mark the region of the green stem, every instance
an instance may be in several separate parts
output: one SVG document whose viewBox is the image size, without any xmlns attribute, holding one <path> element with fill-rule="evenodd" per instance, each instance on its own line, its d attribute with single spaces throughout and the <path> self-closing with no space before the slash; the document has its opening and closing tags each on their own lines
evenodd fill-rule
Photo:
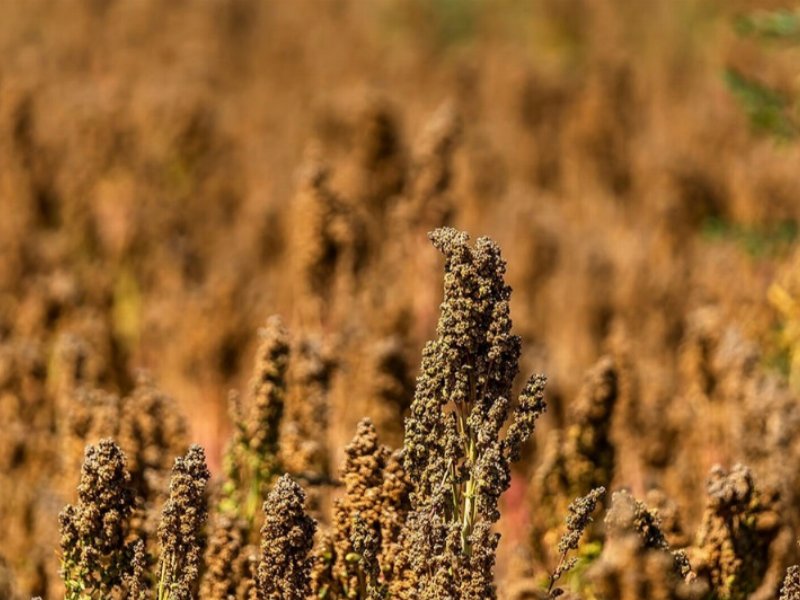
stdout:
<svg viewBox="0 0 800 600">
<path fill-rule="evenodd" d="M 474 520 L 476 484 L 473 475 L 473 468 L 476 458 L 476 447 L 473 439 L 470 438 L 468 450 L 468 463 L 470 466 L 470 475 L 465 487 L 464 498 L 464 511 L 462 519 L 461 534 L 462 549 L 465 555 L 469 556 L 471 553 L 471 547 L 469 541 L 469 537 L 471 533 Z"/>
<path fill-rule="evenodd" d="M 164 595 L 164 581 L 166 573 L 166 561 L 162 560 L 161 571 L 159 580 L 158 591 L 158 600 L 166 600 L 167 596 Z"/>
<path fill-rule="evenodd" d="M 473 434 L 468 422 L 468 417 L 476 403 L 476 385 L 472 372 L 469 379 L 470 383 L 470 399 L 465 405 L 460 415 L 462 434 L 465 439 L 465 445 L 466 465 L 469 471 L 469 477 L 466 484 L 463 496 L 464 500 L 463 513 L 461 517 L 461 536 L 462 552 L 467 556 L 471 556 L 471 547 L 469 540 L 473 527 L 476 507 L 475 505 L 476 483 L 474 476 L 474 469 L 477 456 L 477 449 Z"/>
</svg>

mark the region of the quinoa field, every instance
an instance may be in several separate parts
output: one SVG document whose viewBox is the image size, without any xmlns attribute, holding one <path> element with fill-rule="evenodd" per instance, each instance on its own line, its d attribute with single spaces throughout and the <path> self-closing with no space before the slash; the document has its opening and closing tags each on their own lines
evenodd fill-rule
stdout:
<svg viewBox="0 0 800 600">
<path fill-rule="evenodd" d="M 800 3 L 775 0 L 10 0 L 0 3 L 0 600 L 800 600 L 800 45 Z"/>
</svg>

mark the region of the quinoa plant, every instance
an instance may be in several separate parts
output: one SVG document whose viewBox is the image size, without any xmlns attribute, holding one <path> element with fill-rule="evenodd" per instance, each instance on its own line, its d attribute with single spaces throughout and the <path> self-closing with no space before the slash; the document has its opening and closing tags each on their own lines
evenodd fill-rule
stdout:
<svg viewBox="0 0 800 600">
<path fill-rule="evenodd" d="M 312 562 L 311 553 L 316 525 L 315 521 L 305 513 L 305 495 L 301 487 L 285 474 L 279 479 L 263 506 L 264 514 L 264 524 L 261 530 L 261 551 L 256 583 L 256 600 L 304 600 L 308 597 Z"/>
<path fill-rule="evenodd" d="M 707 496 L 706 508 L 697 535 L 696 545 L 691 550 L 690 558 L 696 566 L 699 576 L 706 578 L 709 582 L 715 598 L 722 600 L 742 600 L 757 590 L 768 568 L 770 547 L 778 531 L 781 519 L 776 512 L 775 499 L 758 489 L 750 469 L 737 463 L 728 472 L 718 466 L 712 469 L 707 485 Z"/>
<path fill-rule="evenodd" d="M 626 490 L 613 493 L 611 507 L 606 516 L 605 521 L 607 537 L 620 537 L 631 534 L 638 536 L 642 548 L 669 552 L 673 558 L 673 567 L 675 572 L 682 577 L 688 577 L 691 573 L 691 566 L 684 550 L 671 550 L 670 546 L 662 529 L 661 521 L 658 515 L 649 509 L 647 505 L 635 498 Z"/>
<path fill-rule="evenodd" d="M 224 458 L 226 480 L 223 487 L 222 511 L 242 518 L 251 526 L 254 522 L 258 508 L 274 478 L 280 472 L 279 455 L 280 427 L 284 409 L 289 352 L 288 336 L 279 317 L 273 317 L 268 320 L 266 327 L 260 331 L 261 343 L 258 350 L 248 402 L 245 406 L 235 394 L 231 400 L 235 430 L 233 439 Z"/>
<path fill-rule="evenodd" d="M 413 486 L 410 497 L 411 507 L 403 532 L 405 577 L 396 596 L 406 598 L 445 598 L 485 599 L 496 597 L 493 573 L 498 536 L 491 528 L 499 518 L 498 499 L 510 483 L 510 464 L 519 458 L 522 445 L 532 433 L 535 421 L 545 409 L 543 397 L 544 376 L 533 376 L 524 387 L 505 437 L 500 436 L 511 410 L 511 388 L 518 366 L 521 339 L 511 333 L 509 302 L 512 289 L 504 282 L 505 265 L 497 245 L 487 238 L 481 238 L 471 247 L 466 233 L 443 227 L 430 234 L 430 239 L 445 257 L 444 296 L 435 339 L 424 348 L 421 370 L 405 433 L 405 466 Z"/>
<path fill-rule="evenodd" d="M 378 591 L 380 569 L 377 561 L 381 546 L 381 521 L 382 499 L 381 495 L 384 479 L 384 472 L 390 451 L 379 443 L 375 427 L 369 419 L 364 419 L 358 425 L 356 436 L 346 449 L 346 458 L 341 471 L 341 477 L 345 488 L 343 497 L 336 501 L 334 508 L 334 522 L 335 526 L 333 571 L 336 584 L 343 598 L 365 598 Z"/>
<path fill-rule="evenodd" d="M 194 445 L 189 450 L 185 457 L 176 459 L 170 484 L 170 496 L 164 507 L 158 531 L 161 550 L 158 572 L 159 576 L 157 600 L 188 600 L 194 597 L 201 566 L 202 548 L 202 533 L 207 515 L 206 487 L 210 474 L 206 466 L 205 454 L 200 446 Z"/>
<path fill-rule="evenodd" d="M 563 589 L 554 586 L 560 578 L 577 564 L 577 558 L 569 556 L 570 551 L 577 549 L 582 535 L 592 521 L 592 515 L 598 503 L 605 495 L 605 488 L 600 487 L 593 490 L 586 495 L 575 499 L 569 506 L 566 521 L 566 530 L 559 541 L 558 550 L 560 557 L 557 565 L 550 576 L 547 589 L 548 598 L 554 598 L 563 594 Z"/>
<path fill-rule="evenodd" d="M 786 575 L 783 582 L 781 590 L 780 600 L 800 600 L 800 567 L 793 565 L 787 569 Z"/>
<path fill-rule="evenodd" d="M 124 454 L 112 440 L 105 439 L 93 446 L 87 446 L 78 489 L 78 502 L 66 507 L 59 516 L 61 536 L 61 572 L 66 591 L 65 600 L 85 600 L 106 598 L 123 583 L 134 548 L 127 540 L 134 503 Z"/>
</svg>

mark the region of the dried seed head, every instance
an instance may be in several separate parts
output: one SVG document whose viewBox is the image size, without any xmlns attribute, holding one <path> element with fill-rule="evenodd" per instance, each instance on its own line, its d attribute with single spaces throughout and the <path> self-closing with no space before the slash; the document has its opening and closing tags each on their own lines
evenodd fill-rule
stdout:
<svg viewBox="0 0 800 600">
<path fill-rule="evenodd" d="M 273 457 L 277 456 L 280 425 L 283 414 L 289 353 L 288 335 L 279 316 L 272 316 L 268 320 L 265 328 L 259 331 L 261 341 L 257 354 L 254 376 L 251 382 L 251 412 L 247 423 L 248 431 L 248 442 L 255 455 Z"/>
<path fill-rule="evenodd" d="M 305 495 L 301 487 L 292 480 L 287 474 L 279 479 L 264 505 L 264 524 L 261 530 L 262 541 L 260 562 L 258 567 L 257 596 L 259 600 L 305 600 L 308 596 L 312 559 L 310 555 L 317 523 L 304 512 Z"/>
<path fill-rule="evenodd" d="M 133 486 L 137 493 L 144 501 L 153 503 L 160 498 L 166 488 L 167 477 L 171 467 L 171 458 L 186 451 L 186 423 L 181 417 L 173 400 L 160 391 L 146 374 L 142 373 L 138 376 L 133 393 L 121 401 L 121 409 L 118 439 L 128 458 L 128 464 Z"/>
<path fill-rule="evenodd" d="M 800 600 L 800 567 L 796 566 L 792 566 L 788 568 L 781 590 L 780 600 Z"/>
<path fill-rule="evenodd" d="M 381 492 L 381 503 L 380 520 L 382 545 L 380 563 L 384 571 L 383 576 L 385 580 L 392 579 L 393 567 L 397 561 L 400 550 L 400 541 L 401 531 L 410 507 L 409 495 L 412 487 L 403 467 L 403 450 L 398 450 L 391 454 L 384 470 L 384 477 Z"/>
<path fill-rule="evenodd" d="M 429 234 L 434 245 L 445 256 L 444 299 L 441 305 L 436 338 L 426 345 L 410 415 L 406 421 L 405 466 L 413 486 L 410 511 L 402 537 L 405 555 L 398 560 L 412 572 L 416 594 L 431 597 L 494 598 L 495 590 L 491 583 L 497 539 L 490 529 L 499 517 L 498 499 L 510 484 L 510 462 L 532 431 L 534 421 L 543 408 L 541 393 L 543 379 L 533 377 L 523 396 L 509 437 L 503 440 L 500 435 L 508 417 L 512 382 L 517 372 L 521 340 L 512 334 L 509 304 L 511 290 L 504 280 L 506 266 L 497 244 L 484 237 L 471 246 L 467 234 L 447 227 Z"/>
<path fill-rule="evenodd" d="M 593 488 L 610 485 L 612 479 L 615 459 L 615 449 L 610 437 L 611 422 L 617 397 L 617 376 L 614 361 L 609 357 L 601 357 L 587 373 L 576 404 L 576 420 L 567 430 L 564 442 L 564 452 L 569 486 L 568 495 L 583 495 Z"/>
<path fill-rule="evenodd" d="M 344 496 L 336 501 L 334 509 L 335 536 L 334 541 L 334 575 L 344 590 L 356 589 L 364 585 L 375 585 L 379 576 L 377 559 L 381 546 L 381 512 L 383 501 L 384 470 L 389 453 L 388 449 L 379 444 L 377 433 L 373 424 L 369 419 L 363 419 L 358 425 L 355 437 L 345 450 L 346 458 L 340 474 L 345 488 Z"/>
<path fill-rule="evenodd" d="M 258 349 L 247 402 L 243 404 L 237 394 L 231 396 L 231 412 L 236 429 L 231 443 L 226 452 L 224 463 L 227 481 L 223 490 L 225 497 L 220 505 L 223 512 L 252 521 L 264 496 L 278 470 L 280 433 L 284 410 L 286 391 L 286 379 L 289 360 L 289 345 L 288 336 L 279 317 L 274 316 L 267 320 L 266 327 L 259 331 L 261 342 Z"/>
<path fill-rule="evenodd" d="M 65 508 L 59 516 L 61 535 L 62 573 L 69 598 L 84 592 L 105 597 L 120 584 L 126 569 L 129 549 L 125 541 L 133 508 L 133 497 L 130 487 L 130 476 L 127 471 L 125 458 L 119 447 L 112 440 L 103 440 L 96 445 L 87 447 L 78 490 L 78 502 Z"/>
<path fill-rule="evenodd" d="M 713 468 L 707 486 L 708 496 L 706 508 L 698 532 L 696 546 L 689 549 L 692 562 L 699 576 L 707 579 L 714 593 L 724 598 L 744 598 L 758 587 L 768 569 L 770 547 L 782 522 L 776 508 L 777 498 L 762 494 L 757 488 L 751 473 L 747 467 L 737 464 L 728 473 L 718 466 Z"/>
<path fill-rule="evenodd" d="M 605 494 L 605 488 L 596 488 L 585 496 L 576 498 L 570 505 L 568 509 L 568 515 L 566 519 L 566 532 L 559 542 L 558 548 L 560 553 L 565 553 L 571 550 L 577 549 L 580 538 L 586 528 L 593 520 L 591 516 L 595 509 L 598 502 L 602 499 Z"/>
<path fill-rule="evenodd" d="M 210 600 L 226 600 L 233 598 L 245 600 L 243 596 L 237 595 L 237 591 L 248 577 L 248 549 L 246 545 L 247 532 L 245 523 L 237 521 L 221 513 L 214 520 L 207 546 L 204 562 L 204 573 L 201 581 L 199 597 Z"/>
<path fill-rule="evenodd" d="M 406 424 L 406 467 L 416 487 L 416 495 L 430 497 L 439 486 L 445 474 L 439 469 L 431 469 L 446 453 L 444 408 L 450 402 L 465 413 L 476 439 L 483 440 L 482 446 L 487 446 L 496 440 L 502 413 L 490 420 L 486 419 L 495 403 L 509 397 L 512 380 L 516 373 L 520 347 L 520 339 L 512 335 L 508 304 L 510 289 L 503 280 L 505 265 L 495 244 L 486 238 L 479 239 L 475 248 L 469 247 L 467 234 L 450 228 L 441 228 L 430 234 L 432 242 L 445 256 L 444 299 L 437 329 L 437 338 L 426 345 L 411 412 Z"/>
<path fill-rule="evenodd" d="M 558 548 L 560 559 L 558 564 L 550 575 L 550 581 L 547 593 L 549 598 L 554 598 L 560 596 L 565 592 L 560 588 L 554 587 L 554 583 L 577 564 L 577 558 L 568 556 L 570 551 L 578 548 L 581 536 L 592 521 L 592 516 L 597 504 L 605 494 L 605 488 L 596 488 L 585 496 L 574 499 L 569 505 L 566 520 L 566 530 L 559 541 Z"/>
<path fill-rule="evenodd" d="M 291 392 L 287 395 L 286 410 L 281 436 L 281 455 L 282 463 L 286 471 L 294 473 L 301 473 L 309 479 L 326 479 L 329 475 L 329 459 L 326 439 L 329 420 L 329 395 L 331 380 L 335 367 L 335 362 L 331 356 L 331 351 L 319 340 L 310 336 L 302 336 L 292 347 L 292 362 L 289 374 Z M 313 504 L 314 497 L 309 498 Z"/>
<path fill-rule="evenodd" d="M 127 591 L 126 599 L 135 600 L 147 600 L 150 596 L 148 577 L 148 559 L 143 539 L 135 542 L 133 549 L 133 554 L 130 565 L 130 570 L 125 579 Z"/>
<path fill-rule="evenodd" d="M 494 570 L 497 547 L 500 539 L 500 535 L 492 531 L 491 523 L 484 521 L 480 521 L 471 533 L 470 546 L 472 550 L 469 556 L 461 585 L 459 598 L 471 599 L 476 600 L 496 597 L 496 591 L 494 583 Z"/>
<path fill-rule="evenodd" d="M 515 461 L 519 460 L 524 442 L 529 439 L 534 430 L 536 420 L 546 411 L 546 403 L 544 399 L 544 391 L 547 378 L 543 375 L 539 374 L 531 376 L 520 394 L 518 404 L 514 412 L 513 420 L 508 429 L 504 443 L 504 449 L 510 460 Z"/>
<path fill-rule="evenodd" d="M 644 503 L 637 500 L 625 490 L 613 493 L 611 507 L 607 513 L 605 520 L 608 537 L 622 537 L 632 533 L 637 535 L 641 538 L 642 548 L 668 551 L 673 555 L 675 572 L 685 578 L 692 570 L 685 552 L 679 550 L 672 552 L 662 529 L 659 517 L 648 509 Z"/>
<path fill-rule="evenodd" d="M 320 538 L 314 549 L 311 557 L 312 563 L 310 582 L 311 593 L 313 598 L 326 598 L 331 596 L 338 588 L 333 572 L 334 558 L 335 560 L 333 535 L 329 532 L 324 532 L 318 537 Z"/>
<path fill-rule="evenodd" d="M 207 516 L 207 506 L 206 489 L 210 474 L 207 468 L 203 449 L 199 446 L 192 445 L 184 458 L 176 458 L 170 483 L 170 496 L 162 512 L 162 518 L 158 529 L 161 551 L 159 571 L 161 579 L 159 586 L 167 592 L 169 597 L 178 600 L 187 600 L 195 596 L 195 588 L 198 580 L 202 554 L 202 532 Z"/>
</svg>

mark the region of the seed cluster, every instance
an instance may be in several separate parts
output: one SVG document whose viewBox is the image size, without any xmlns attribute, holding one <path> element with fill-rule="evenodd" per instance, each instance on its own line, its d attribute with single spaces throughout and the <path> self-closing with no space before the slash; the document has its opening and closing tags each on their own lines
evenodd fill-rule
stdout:
<svg viewBox="0 0 800 600">
<path fill-rule="evenodd" d="M 483 237 L 472 247 L 466 234 L 449 228 L 435 230 L 429 237 L 445 258 L 444 296 L 437 328 L 437 337 L 426 345 L 405 435 L 405 467 L 412 483 L 411 508 L 404 532 L 407 567 L 413 574 L 413 592 L 407 597 L 468 598 L 494 598 L 493 567 L 498 539 L 491 526 L 499 519 L 498 499 L 510 484 L 510 463 L 520 455 L 521 446 L 532 432 L 534 422 L 544 410 L 542 377 L 533 377 L 525 387 L 506 438 L 500 435 L 511 410 L 511 388 L 518 369 L 520 339 L 512 334 L 509 304 L 511 291 L 504 279 L 506 267 L 497 244 Z"/>
<path fill-rule="evenodd" d="M 185 457 L 176 459 L 170 483 L 170 495 L 164 507 L 158 531 L 161 552 L 159 568 L 160 580 L 158 584 L 159 599 L 186 600 L 194 597 L 196 585 L 199 579 L 203 547 L 202 535 L 207 515 L 206 488 L 210 475 L 206 465 L 205 454 L 201 447 L 194 445 L 189 450 Z"/>
<path fill-rule="evenodd" d="M 302 600 L 308 597 L 311 565 L 311 553 L 316 524 L 304 511 L 305 495 L 300 486 L 286 475 L 279 479 L 264 504 L 264 523 L 261 530 L 262 539 L 260 560 L 257 575 L 256 596 L 257 600 Z"/>
<path fill-rule="evenodd" d="M 92 597 L 102 597 L 110 594 L 113 589 L 120 584 L 127 569 L 131 548 L 126 541 L 129 528 L 129 520 L 133 511 L 133 496 L 130 486 L 130 476 L 126 468 L 126 460 L 120 448 L 111 440 L 102 440 L 98 445 L 87 447 L 78 490 L 78 502 L 65 508 L 59 516 L 61 532 L 62 571 L 68 598 L 77 600 L 85 595 Z"/>
</svg>

